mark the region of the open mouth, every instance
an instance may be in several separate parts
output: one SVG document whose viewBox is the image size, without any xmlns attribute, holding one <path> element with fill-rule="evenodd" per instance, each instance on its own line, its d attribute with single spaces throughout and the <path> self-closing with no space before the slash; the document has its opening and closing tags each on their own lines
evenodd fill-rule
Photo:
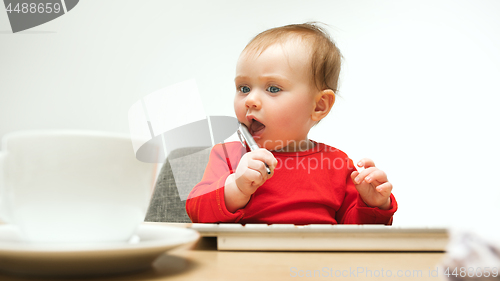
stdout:
<svg viewBox="0 0 500 281">
<path fill-rule="evenodd" d="M 265 125 L 255 119 L 252 119 L 249 129 L 250 129 L 250 133 L 254 136 L 257 136 L 261 134 L 265 128 Z"/>
</svg>

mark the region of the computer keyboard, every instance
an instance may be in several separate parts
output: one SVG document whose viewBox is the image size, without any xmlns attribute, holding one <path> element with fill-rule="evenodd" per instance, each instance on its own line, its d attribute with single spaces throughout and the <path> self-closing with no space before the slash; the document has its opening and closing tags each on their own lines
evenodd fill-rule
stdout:
<svg viewBox="0 0 500 281">
<path fill-rule="evenodd" d="M 207 224 L 193 223 L 190 227 L 205 237 L 217 237 L 218 250 L 278 251 L 445 251 L 448 240 L 448 232 L 446 227 L 418 227 L 375 225 L 339 225 L 317 224 L 304 225 L 282 224 L 248 224 L 244 225 L 235 223 Z"/>
</svg>

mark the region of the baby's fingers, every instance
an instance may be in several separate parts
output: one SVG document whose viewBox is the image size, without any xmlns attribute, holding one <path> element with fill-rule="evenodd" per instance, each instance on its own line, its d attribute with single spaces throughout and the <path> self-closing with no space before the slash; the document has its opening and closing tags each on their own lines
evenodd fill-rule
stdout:
<svg viewBox="0 0 500 281">
<path fill-rule="evenodd" d="M 360 174 L 359 173 L 358 171 L 353 171 L 351 174 L 351 178 L 354 183 L 356 183 L 356 179 L 355 181 L 356 177 Z"/>
<path fill-rule="evenodd" d="M 277 161 L 273 154 L 269 151 L 265 149 L 258 149 L 258 150 L 251 152 L 251 155 L 252 159 L 261 161 L 266 165 L 265 170 L 267 174 L 267 167 L 269 168 L 270 172 L 271 172 L 269 177 L 271 177 L 275 167 L 277 166 Z"/>
<path fill-rule="evenodd" d="M 391 183 L 390 182 L 386 182 L 376 187 L 376 189 L 379 193 L 385 197 L 389 197 L 392 191 L 393 187 Z"/>
<path fill-rule="evenodd" d="M 360 171 L 362 172 L 353 171 L 351 175 L 352 176 L 355 172 L 359 173 L 354 177 L 353 176 L 353 181 L 355 184 L 359 184 L 363 182 L 364 180 L 368 182 L 367 179 L 367 177 L 371 175 L 373 172 L 378 170 L 377 168 L 373 167 L 367 169 Z M 368 179 L 372 179 L 374 178 L 370 178 Z"/>
<path fill-rule="evenodd" d="M 241 177 L 242 182 L 238 183 L 237 181 L 237 185 L 241 192 L 247 195 L 250 195 L 254 193 L 257 188 L 261 185 L 262 185 L 265 180 L 260 172 L 252 169 L 247 169 Z"/>
<path fill-rule="evenodd" d="M 376 186 L 377 186 L 388 181 L 386 174 L 382 170 L 376 169 L 375 169 L 367 175 L 364 179 L 367 183 L 373 183 L 375 187 Z"/>
<path fill-rule="evenodd" d="M 270 172 L 271 172 L 269 177 L 271 177 L 274 172 L 274 170 L 277 165 L 277 161 L 275 157 L 270 153 L 264 156 L 263 160 L 265 164 L 269 168 Z"/>
<path fill-rule="evenodd" d="M 265 180 L 266 180 L 265 176 L 262 171 L 254 170 L 249 170 L 248 172 L 249 176 L 252 180 L 252 186 L 258 186 L 262 185 Z"/>
<path fill-rule="evenodd" d="M 365 167 L 363 168 L 375 167 L 374 161 L 368 158 L 364 158 L 360 160 L 357 164 L 358 167 Z"/>
<path fill-rule="evenodd" d="M 259 173 L 261 176 L 263 181 L 267 180 L 271 175 L 267 173 L 267 171 L 265 163 L 261 160 L 250 159 L 248 163 L 248 168 Z"/>
</svg>

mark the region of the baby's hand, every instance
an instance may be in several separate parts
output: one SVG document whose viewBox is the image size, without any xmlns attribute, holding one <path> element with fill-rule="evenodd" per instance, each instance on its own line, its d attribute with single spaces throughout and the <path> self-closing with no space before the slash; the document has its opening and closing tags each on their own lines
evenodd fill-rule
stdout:
<svg viewBox="0 0 500 281">
<path fill-rule="evenodd" d="M 366 204 L 371 207 L 377 207 L 384 210 L 389 209 L 391 203 L 390 201 L 390 197 L 392 189 L 392 184 L 388 182 L 387 175 L 381 170 L 375 167 L 374 163 L 371 159 L 365 158 L 358 162 L 358 167 L 364 167 L 365 169 L 360 172 L 356 171 L 352 172 L 351 177 L 361 197 Z"/>
<path fill-rule="evenodd" d="M 262 148 L 244 154 L 237 167 L 235 173 L 235 182 L 240 191 L 244 194 L 248 196 L 252 195 L 257 189 L 259 187 L 267 180 L 273 176 L 274 169 L 277 164 L 277 160 L 271 152 Z M 266 164 L 268 165 L 272 174 L 268 174 L 266 168 Z"/>
<path fill-rule="evenodd" d="M 272 153 L 265 149 L 261 148 L 247 153 L 243 155 L 234 173 L 228 176 L 225 183 L 224 196 L 227 210 L 234 213 L 235 211 L 244 207 L 249 201 L 253 193 L 267 180 L 273 176 L 277 161 Z M 268 175 L 265 164 L 269 166 L 271 173 Z"/>
</svg>

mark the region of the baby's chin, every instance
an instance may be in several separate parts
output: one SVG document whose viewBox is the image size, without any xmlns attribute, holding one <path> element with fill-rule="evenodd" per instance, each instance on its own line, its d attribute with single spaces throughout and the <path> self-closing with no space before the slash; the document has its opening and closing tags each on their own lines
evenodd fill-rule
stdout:
<svg viewBox="0 0 500 281">
<path fill-rule="evenodd" d="M 311 144 L 309 140 L 296 141 L 294 140 L 287 141 L 281 140 L 272 140 L 266 139 L 260 138 L 262 139 L 256 139 L 256 143 L 260 146 L 258 147 L 264 148 L 271 151 L 282 152 L 289 152 L 300 151 L 309 149 Z"/>
<path fill-rule="evenodd" d="M 286 149 L 287 144 L 285 141 L 279 140 L 272 140 L 261 138 L 255 138 L 256 142 L 260 148 L 264 148 L 271 151 L 281 151 L 285 148 Z"/>
</svg>

